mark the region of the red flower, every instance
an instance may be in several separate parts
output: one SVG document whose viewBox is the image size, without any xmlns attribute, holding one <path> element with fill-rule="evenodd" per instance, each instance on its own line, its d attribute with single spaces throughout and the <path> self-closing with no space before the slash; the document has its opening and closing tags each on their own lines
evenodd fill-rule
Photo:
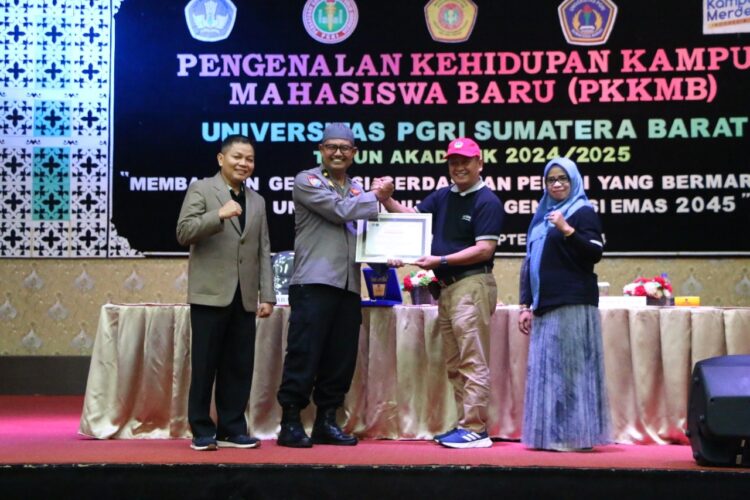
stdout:
<svg viewBox="0 0 750 500">
<path fill-rule="evenodd" d="M 414 288 L 428 286 L 429 283 L 438 281 L 434 274 L 431 270 L 418 270 L 403 277 L 403 290 L 408 291 L 412 291 Z"/>
<path fill-rule="evenodd" d="M 406 275 L 403 280 L 404 286 L 404 290 L 409 291 L 413 290 L 413 285 L 411 281 L 410 275 Z"/>
<path fill-rule="evenodd" d="M 623 294 L 633 296 L 644 296 L 657 298 L 668 297 L 672 297 L 672 286 L 665 274 L 659 276 L 655 276 L 651 278 L 645 278 L 641 276 L 637 278 L 631 283 L 626 285 L 623 289 Z"/>
</svg>

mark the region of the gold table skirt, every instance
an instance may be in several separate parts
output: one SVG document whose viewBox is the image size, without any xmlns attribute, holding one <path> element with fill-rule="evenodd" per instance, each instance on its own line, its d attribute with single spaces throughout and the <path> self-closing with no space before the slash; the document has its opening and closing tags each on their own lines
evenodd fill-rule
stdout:
<svg viewBox="0 0 750 500">
<path fill-rule="evenodd" d="M 603 344 L 614 441 L 621 443 L 688 443 L 685 435 L 690 375 L 695 361 L 728 354 L 750 354 L 750 308 L 670 308 L 642 307 L 638 308 L 601 308 Z M 187 418 L 187 400 L 190 378 L 190 324 L 188 304 L 109 304 L 102 307 L 89 373 L 79 433 L 98 438 L 186 438 L 191 436 Z M 356 372 L 341 415 L 347 430 L 365 438 L 408 439 L 429 439 L 455 422 L 455 405 L 443 364 L 442 343 L 433 328 L 437 315 L 436 306 L 398 306 L 391 308 L 364 308 Z M 491 398 L 488 431 L 493 438 L 518 439 L 521 432 L 528 340 L 517 328 L 518 308 L 499 305 L 492 319 L 491 354 Z M 258 319 L 253 383 L 246 416 L 252 434 L 263 439 L 275 438 L 282 412 L 275 399 L 281 376 L 289 313 L 288 307 L 276 307 L 270 318 Z M 312 422 L 314 412 L 312 405 L 302 414 L 308 427 Z"/>
</svg>

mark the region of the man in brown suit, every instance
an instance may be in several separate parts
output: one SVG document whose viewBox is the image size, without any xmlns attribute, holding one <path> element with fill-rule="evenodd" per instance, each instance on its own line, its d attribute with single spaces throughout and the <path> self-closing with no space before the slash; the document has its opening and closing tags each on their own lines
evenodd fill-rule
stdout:
<svg viewBox="0 0 750 500">
<path fill-rule="evenodd" d="M 177 227 L 177 239 L 181 245 L 190 246 L 188 281 L 188 301 L 191 305 L 191 357 L 192 369 L 188 408 L 188 419 L 193 435 L 192 448 L 198 450 L 214 450 L 218 447 L 253 448 L 260 445 L 260 441 L 248 435 L 245 413 L 249 397 L 253 370 L 256 315 L 262 318 L 271 315 L 276 298 L 273 291 L 269 241 L 265 202 L 261 195 L 245 187 L 245 181 L 254 171 L 254 149 L 247 136 L 233 135 L 224 140 L 217 158 L 221 170 L 215 175 L 195 182 L 189 187 L 180 212 Z M 214 379 L 216 383 L 215 397 L 218 420 L 215 425 L 209 413 Z"/>
</svg>

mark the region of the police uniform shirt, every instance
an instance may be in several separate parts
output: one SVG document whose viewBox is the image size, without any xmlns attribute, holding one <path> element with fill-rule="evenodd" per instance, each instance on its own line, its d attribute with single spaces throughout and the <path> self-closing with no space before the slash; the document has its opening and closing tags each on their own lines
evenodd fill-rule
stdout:
<svg viewBox="0 0 750 500">
<path fill-rule="evenodd" d="M 295 208 L 295 266 L 291 284 L 325 284 L 360 294 L 360 265 L 355 262 L 356 250 L 357 220 L 378 217 L 378 202 L 374 192 L 365 192 L 360 185 L 354 182 L 347 176 L 345 183 L 342 187 L 327 176 L 323 166 L 299 172 L 295 178 L 293 192 Z"/>
</svg>

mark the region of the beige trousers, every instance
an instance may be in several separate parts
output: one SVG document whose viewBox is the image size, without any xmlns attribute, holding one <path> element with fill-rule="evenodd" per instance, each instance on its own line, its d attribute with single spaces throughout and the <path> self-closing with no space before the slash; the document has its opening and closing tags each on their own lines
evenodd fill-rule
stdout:
<svg viewBox="0 0 750 500">
<path fill-rule="evenodd" d="M 487 411 L 489 400 L 489 349 L 490 319 L 496 308 L 497 298 L 497 287 L 493 274 L 477 274 L 463 279 L 443 289 L 439 301 L 437 327 L 443 339 L 448 378 L 454 388 L 458 419 L 458 427 L 477 432 L 486 431 Z"/>
</svg>

